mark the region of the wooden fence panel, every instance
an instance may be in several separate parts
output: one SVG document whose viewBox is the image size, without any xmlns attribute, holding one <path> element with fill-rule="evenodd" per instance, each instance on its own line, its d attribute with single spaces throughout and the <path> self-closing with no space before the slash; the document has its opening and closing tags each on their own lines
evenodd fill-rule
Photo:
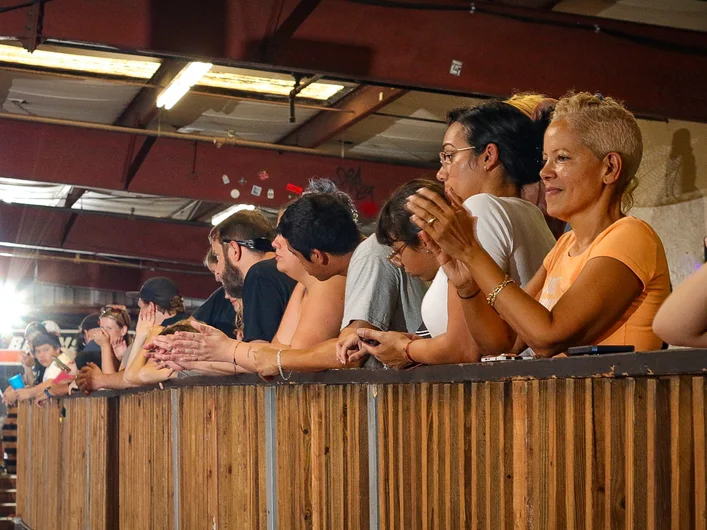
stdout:
<svg viewBox="0 0 707 530">
<path fill-rule="evenodd" d="M 367 417 L 367 388 L 361 385 L 343 386 L 312 385 L 308 386 L 279 387 L 276 391 L 277 401 L 276 421 L 277 437 L 277 485 L 278 525 L 284 528 L 357 528 L 367 528 L 369 521 Z"/>
<path fill-rule="evenodd" d="M 262 387 L 196 387 L 182 390 L 179 400 L 179 450 L 180 488 L 179 511 L 181 528 L 257 529 L 265 526 L 266 515 L 264 433 L 263 425 L 264 411 L 264 395 Z"/>
<path fill-rule="evenodd" d="M 31 460 L 31 425 L 30 408 L 32 405 L 28 403 L 20 403 L 17 408 L 17 439 L 23 442 L 17 444 L 17 455 L 16 510 L 19 515 L 30 514 L 29 508 L 29 504 L 31 497 L 31 488 L 30 475 L 31 469 L 34 464 Z"/>
<path fill-rule="evenodd" d="M 266 461 L 275 462 L 277 517 L 280 528 L 368 528 L 370 512 L 368 461 L 377 449 L 379 523 L 382 529 L 430 529 L 434 528 L 624 530 L 707 529 L 707 414 L 704 376 L 668 376 L 633 378 L 524 379 L 488 382 L 324 385 L 282 385 L 274 388 L 276 436 L 273 455 L 265 455 L 267 388 L 261 385 L 186 388 L 51 403 L 46 410 L 21 404 L 18 421 L 18 511 L 31 529 L 173 528 L 175 524 L 174 456 L 178 470 L 177 516 L 180 528 L 264 528 L 267 522 Z M 377 396 L 375 446 L 369 448 L 368 391 Z"/>
<path fill-rule="evenodd" d="M 217 529 L 257 529 L 266 527 L 267 508 L 266 503 L 264 405 L 264 390 L 262 386 L 240 386 L 215 388 L 216 409 L 217 463 L 216 468 L 218 487 L 217 504 Z"/>
<path fill-rule="evenodd" d="M 134 530 L 156 528 L 172 528 L 174 524 L 174 500 L 172 450 L 171 404 L 169 392 L 151 392 L 142 394 L 128 395 L 119 397 L 118 456 L 118 462 L 111 465 L 118 470 L 119 490 L 119 527 Z M 185 424 L 184 429 L 191 428 Z"/>
</svg>

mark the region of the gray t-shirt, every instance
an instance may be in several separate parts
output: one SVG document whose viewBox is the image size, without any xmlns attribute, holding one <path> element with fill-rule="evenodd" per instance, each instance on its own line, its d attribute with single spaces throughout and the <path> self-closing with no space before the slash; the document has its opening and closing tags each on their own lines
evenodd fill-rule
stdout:
<svg viewBox="0 0 707 530">
<path fill-rule="evenodd" d="M 344 314 L 341 328 L 348 326 L 351 321 L 358 320 L 365 321 L 384 331 L 398 331 L 415 333 L 422 323 L 421 305 L 427 286 L 424 281 L 410 276 L 387 260 L 387 256 L 391 253 L 391 248 L 380 244 L 374 234 L 361 243 L 354 252 L 349 263 L 346 281 Z"/>
</svg>

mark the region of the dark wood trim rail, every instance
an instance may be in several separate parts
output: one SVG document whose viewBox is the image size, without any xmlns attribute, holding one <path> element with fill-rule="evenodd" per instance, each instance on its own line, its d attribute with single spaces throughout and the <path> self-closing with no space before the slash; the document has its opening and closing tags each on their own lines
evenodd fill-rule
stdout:
<svg viewBox="0 0 707 530">
<path fill-rule="evenodd" d="M 707 350 L 671 350 L 660 352 L 418 368 L 402 372 L 357 370 L 293 375 L 291 381 L 266 383 L 255 376 L 175 380 L 160 388 L 97 393 L 89 399 L 72 397 L 39 409 L 23 403 L 19 412 L 17 505 L 24 524 L 33 529 L 250 528 L 327 528 L 630 529 L 707 528 L 707 446 L 705 441 Z"/>
</svg>

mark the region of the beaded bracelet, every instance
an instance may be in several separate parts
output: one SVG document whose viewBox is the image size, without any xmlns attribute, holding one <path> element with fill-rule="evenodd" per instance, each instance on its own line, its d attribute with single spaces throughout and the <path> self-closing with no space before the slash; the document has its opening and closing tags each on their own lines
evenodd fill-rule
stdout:
<svg viewBox="0 0 707 530">
<path fill-rule="evenodd" d="M 281 355 L 282 349 L 277 350 L 277 364 L 280 375 L 283 380 L 289 380 L 292 374 L 291 370 L 289 374 L 286 378 L 283 372 L 281 361 Z"/>
</svg>

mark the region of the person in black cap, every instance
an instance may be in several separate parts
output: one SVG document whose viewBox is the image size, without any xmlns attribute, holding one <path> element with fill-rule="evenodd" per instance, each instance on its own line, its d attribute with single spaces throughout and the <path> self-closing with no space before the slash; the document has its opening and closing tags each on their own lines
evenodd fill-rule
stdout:
<svg viewBox="0 0 707 530">
<path fill-rule="evenodd" d="M 79 370 L 91 362 L 95 363 L 96 365 L 101 366 L 101 347 L 93 340 L 93 336 L 100 327 L 100 320 L 99 322 L 100 313 L 93 313 L 86 316 L 82 321 L 79 328 L 79 332 L 76 349 L 77 353 L 76 358 L 76 365 Z"/>
<path fill-rule="evenodd" d="M 153 325 L 168 326 L 189 317 L 185 311 L 183 299 L 175 282 L 166 277 L 154 277 L 149 279 L 144 283 L 139 292 L 129 292 L 128 296 L 139 296 L 138 305 L 141 310 L 147 306 L 151 306 L 155 313 L 155 321 Z"/>
</svg>

